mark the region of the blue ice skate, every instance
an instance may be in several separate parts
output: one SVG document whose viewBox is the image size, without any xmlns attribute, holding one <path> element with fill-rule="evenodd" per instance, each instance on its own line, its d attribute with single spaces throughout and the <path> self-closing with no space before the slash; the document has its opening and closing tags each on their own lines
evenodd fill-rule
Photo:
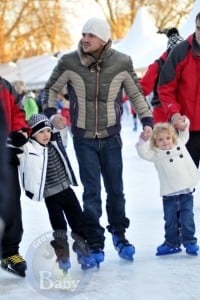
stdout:
<svg viewBox="0 0 200 300">
<path fill-rule="evenodd" d="M 59 267 L 62 271 L 63 270 L 64 273 L 67 273 L 71 267 L 71 264 L 69 259 L 65 260 L 58 260 Z"/>
<path fill-rule="evenodd" d="M 112 238 L 115 249 L 118 251 L 118 255 L 122 258 L 129 261 L 133 261 L 133 256 L 135 253 L 135 247 L 128 242 L 128 240 L 126 240 L 124 234 L 116 235 L 118 234 L 112 234 Z"/>
<path fill-rule="evenodd" d="M 97 265 L 96 259 L 94 255 L 95 254 L 89 253 L 87 254 L 89 255 L 83 255 L 80 251 L 79 249 L 76 249 L 76 245 L 74 244 L 73 248 L 77 255 L 77 259 L 79 264 L 80 264 L 82 269 L 85 270 L 90 269 L 98 266 Z"/>
<path fill-rule="evenodd" d="M 94 267 L 98 267 L 98 266 L 100 262 L 97 262 L 97 257 L 96 259 L 95 255 L 90 248 L 87 242 L 84 238 L 77 234 L 72 232 L 71 235 L 74 240 L 73 246 L 73 250 L 77 255 L 77 259 L 79 264 L 81 264 L 81 268 L 84 270 L 86 270 Z"/>
<path fill-rule="evenodd" d="M 133 256 L 135 253 L 135 247 L 131 244 L 129 242 L 126 238 L 125 236 L 125 232 L 124 228 L 118 227 L 120 228 L 115 228 L 114 226 L 110 225 L 107 226 L 108 231 L 112 234 L 112 239 L 114 246 L 118 253 L 119 257 L 129 261 L 133 261 Z"/>
<path fill-rule="evenodd" d="M 94 256 L 96 261 L 97 267 L 99 267 L 100 263 L 102 263 L 104 260 L 104 251 L 102 249 L 98 249 L 96 250 L 92 250 L 92 252 Z"/>
<path fill-rule="evenodd" d="M 179 247 L 175 247 L 169 246 L 168 245 L 164 243 L 164 244 L 161 245 L 157 247 L 157 251 L 156 255 L 159 256 L 164 255 L 175 254 L 180 252 L 183 250 Z"/>
<path fill-rule="evenodd" d="M 196 244 L 187 244 L 185 245 L 186 251 L 187 254 L 197 256 L 198 254 L 199 246 Z"/>
<path fill-rule="evenodd" d="M 67 236 L 60 231 L 53 233 L 55 239 L 50 242 L 51 246 L 54 248 L 56 256 L 57 256 L 57 261 L 60 269 L 63 270 L 64 274 L 65 272 L 66 274 L 71 267 L 71 264 L 69 258 L 69 245 L 67 240 Z"/>
</svg>

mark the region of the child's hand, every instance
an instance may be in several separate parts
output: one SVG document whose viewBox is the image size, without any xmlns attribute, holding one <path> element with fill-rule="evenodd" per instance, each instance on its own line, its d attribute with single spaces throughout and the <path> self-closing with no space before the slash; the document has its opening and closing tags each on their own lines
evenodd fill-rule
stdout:
<svg viewBox="0 0 200 300">
<path fill-rule="evenodd" d="M 145 141 L 149 140 L 150 136 L 151 138 L 152 132 L 152 128 L 149 126 L 145 126 L 142 133 L 141 133 L 140 137 Z"/>
<path fill-rule="evenodd" d="M 66 124 L 66 120 L 63 116 L 59 114 L 55 114 L 52 119 L 53 120 L 51 120 L 56 129 L 60 130 L 61 129 L 65 128 Z"/>
<path fill-rule="evenodd" d="M 144 141 L 148 141 L 149 139 L 149 137 L 143 132 L 142 132 L 139 137 L 141 139 Z"/>
<path fill-rule="evenodd" d="M 186 117 L 187 116 L 181 115 L 177 113 L 178 114 L 175 114 L 172 118 L 172 123 L 176 129 L 180 131 L 184 131 L 187 126 Z"/>
</svg>

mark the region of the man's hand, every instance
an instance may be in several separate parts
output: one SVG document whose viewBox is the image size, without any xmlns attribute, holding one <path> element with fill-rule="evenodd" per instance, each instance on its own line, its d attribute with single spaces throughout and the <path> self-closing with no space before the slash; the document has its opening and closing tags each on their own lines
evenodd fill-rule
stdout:
<svg viewBox="0 0 200 300">
<path fill-rule="evenodd" d="M 177 130 L 181 131 L 185 130 L 186 126 L 187 128 L 186 118 L 185 116 L 178 113 L 177 113 L 173 115 L 171 119 L 173 125 Z"/>
<path fill-rule="evenodd" d="M 55 128 L 59 130 L 64 128 L 66 125 L 66 120 L 64 116 L 63 118 L 63 116 L 59 114 L 55 114 L 51 120 L 51 121 L 53 124 Z"/>
</svg>

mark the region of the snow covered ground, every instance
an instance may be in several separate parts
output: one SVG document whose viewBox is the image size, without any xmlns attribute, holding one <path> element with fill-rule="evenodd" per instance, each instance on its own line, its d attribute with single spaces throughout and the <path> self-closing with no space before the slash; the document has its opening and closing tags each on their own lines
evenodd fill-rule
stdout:
<svg viewBox="0 0 200 300">
<path fill-rule="evenodd" d="M 194 257 L 185 254 L 185 250 L 178 254 L 162 257 L 155 256 L 156 247 L 163 242 L 163 216 L 161 199 L 159 195 L 159 186 L 156 172 L 152 164 L 139 158 L 135 150 L 135 146 L 139 133 L 132 130 L 132 115 L 124 117 L 122 133 L 123 143 L 124 171 L 124 183 L 126 199 L 126 212 L 131 221 L 130 227 L 127 231 L 127 238 L 136 246 L 136 252 L 133 264 L 119 258 L 113 247 L 110 234 L 106 232 L 105 261 L 99 269 L 82 271 L 72 251 L 71 256 L 72 268 L 67 276 L 58 270 L 52 250 L 48 243 L 51 238 L 51 229 L 44 203 L 38 203 L 32 202 L 23 195 L 22 202 L 24 231 L 23 240 L 21 244 L 21 254 L 28 260 L 28 269 L 26 278 L 21 278 L 0 270 L 0 300 L 10 300 L 35 299 L 40 300 L 51 299 L 96 300 L 180 300 L 200 300 L 200 256 Z M 195 205 L 196 235 L 200 240 L 200 184 L 195 193 Z M 78 168 L 72 145 L 71 138 L 68 145 L 68 153 L 71 157 L 72 164 L 78 178 Z M 101 221 L 103 226 L 108 225 L 104 208 Z M 75 190 L 80 200 L 81 198 L 82 190 L 81 183 Z M 105 208 L 105 194 L 102 188 L 103 207 Z"/>
</svg>

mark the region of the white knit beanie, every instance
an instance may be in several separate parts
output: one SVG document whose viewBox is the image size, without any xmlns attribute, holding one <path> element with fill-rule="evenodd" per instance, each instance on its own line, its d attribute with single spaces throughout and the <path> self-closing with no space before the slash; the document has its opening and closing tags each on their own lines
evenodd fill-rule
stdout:
<svg viewBox="0 0 200 300">
<path fill-rule="evenodd" d="M 91 18 L 85 23 L 82 30 L 82 34 L 85 33 L 87 33 L 92 34 L 96 36 L 105 42 L 109 42 L 108 41 L 111 35 L 110 28 L 109 24 L 105 20 L 97 18 Z"/>
</svg>

